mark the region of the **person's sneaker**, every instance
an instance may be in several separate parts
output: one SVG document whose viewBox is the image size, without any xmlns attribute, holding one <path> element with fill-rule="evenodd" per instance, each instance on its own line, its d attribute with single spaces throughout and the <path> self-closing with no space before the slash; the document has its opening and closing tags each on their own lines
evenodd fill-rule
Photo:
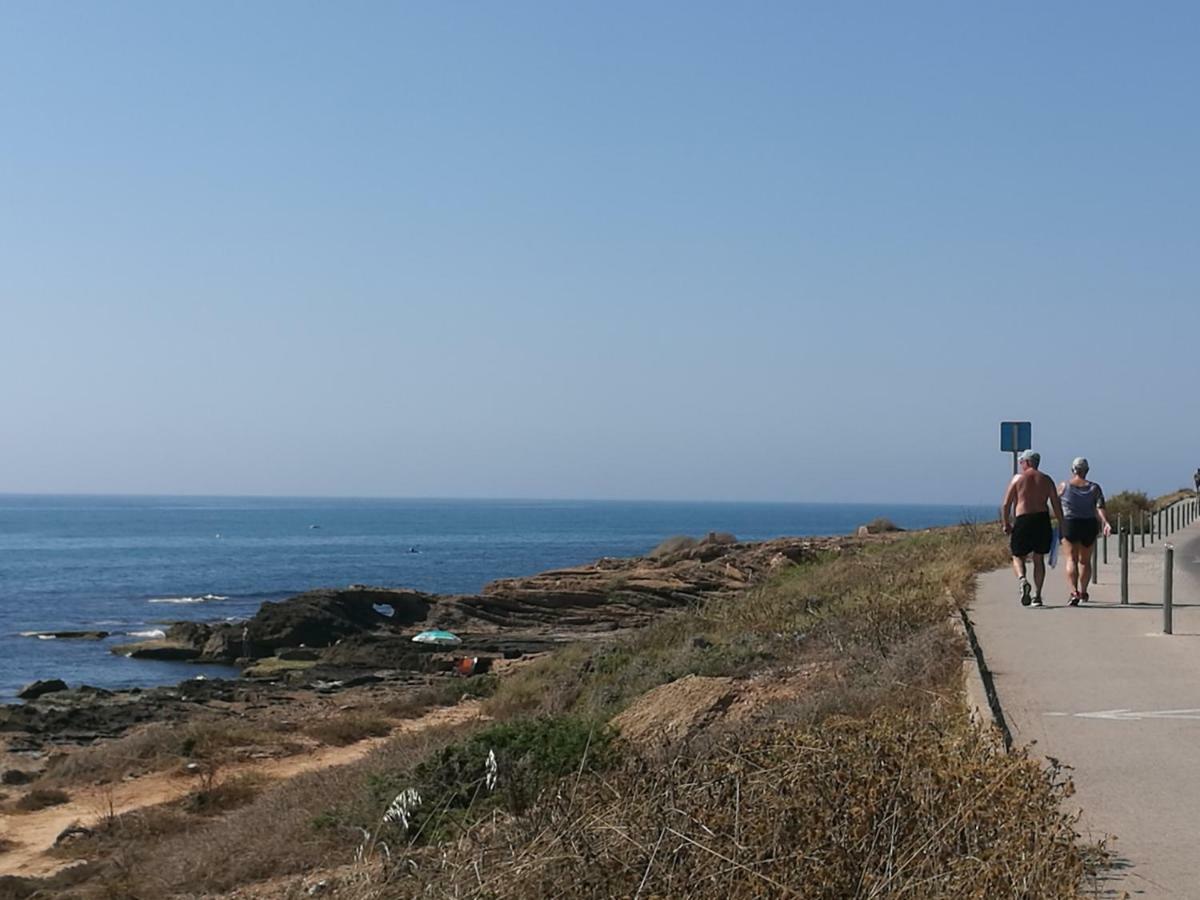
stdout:
<svg viewBox="0 0 1200 900">
<path fill-rule="evenodd" d="M 1090 598 L 1088 592 L 1085 591 L 1080 593 L 1079 599 L 1084 602 L 1088 602 Z"/>
<path fill-rule="evenodd" d="M 1022 606 L 1029 606 L 1031 602 L 1031 587 L 1028 581 L 1025 577 L 1019 578 L 1020 598 L 1020 602 Z"/>
<path fill-rule="evenodd" d="M 1082 599 L 1081 594 L 1077 591 L 1073 591 L 1070 596 L 1068 603 L 1068 605 L 1073 607 L 1078 605 L 1081 599 Z"/>
<path fill-rule="evenodd" d="M 1043 607 L 1043 601 L 1041 595 L 1033 596 L 1032 603 L 1032 607 Z"/>
</svg>

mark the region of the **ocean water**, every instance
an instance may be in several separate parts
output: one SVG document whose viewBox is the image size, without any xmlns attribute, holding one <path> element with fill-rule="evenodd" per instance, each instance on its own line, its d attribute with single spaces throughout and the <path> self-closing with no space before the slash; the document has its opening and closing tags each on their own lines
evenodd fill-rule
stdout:
<svg viewBox="0 0 1200 900">
<path fill-rule="evenodd" d="M 0 702 L 10 702 L 21 685 L 43 677 L 114 688 L 170 683 L 199 674 L 214 676 L 229 671 L 183 663 L 135 661 L 108 653 L 110 646 L 153 635 L 172 620 L 231 621 L 252 615 L 262 603 L 318 587 L 361 583 L 445 593 L 474 593 L 490 580 L 588 562 L 602 556 L 641 555 L 670 535 L 727 531 L 746 541 L 789 535 L 842 535 L 877 516 L 886 516 L 905 529 L 993 518 L 993 509 L 971 506 L 565 501 L 375 500 L 272 498 L 107 497 L 0 495 Z M 39 632 L 101 630 L 113 633 L 103 641 L 48 639 Z"/>
</svg>

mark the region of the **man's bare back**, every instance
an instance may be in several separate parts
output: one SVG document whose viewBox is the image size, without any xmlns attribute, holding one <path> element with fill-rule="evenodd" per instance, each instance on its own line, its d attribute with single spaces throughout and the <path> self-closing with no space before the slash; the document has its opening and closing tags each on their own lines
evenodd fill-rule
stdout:
<svg viewBox="0 0 1200 900">
<path fill-rule="evenodd" d="M 1015 504 L 1015 515 L 1019 516 L 1043 512 L 1047 512 L 1047 504 L 1057 507 L 1058 496 L 1053 479 L 1030 466 L 1013 478 L 1005 497 L 1005 509 L 1006 513 Z M 1061 512 L 1055 508 L 1056 517 L 1061 519 Z"/>
</svg>

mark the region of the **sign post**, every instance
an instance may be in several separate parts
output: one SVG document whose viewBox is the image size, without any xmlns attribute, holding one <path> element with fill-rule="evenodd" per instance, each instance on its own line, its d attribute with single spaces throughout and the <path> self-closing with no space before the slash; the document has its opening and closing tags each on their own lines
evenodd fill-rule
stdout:
<svg viewBox="0 0 1200 900">
<path fill-rule="evenodd" d="M 1013 456 L 1013 474 L 1016 475 L 1018 470 L 1018 456 L 1020 452 L 1031 448 L 1031 422 L 1005 421 L 1000 424 L 1000 448 L 1002 452 L 1011 452 Z"/>
</svg>

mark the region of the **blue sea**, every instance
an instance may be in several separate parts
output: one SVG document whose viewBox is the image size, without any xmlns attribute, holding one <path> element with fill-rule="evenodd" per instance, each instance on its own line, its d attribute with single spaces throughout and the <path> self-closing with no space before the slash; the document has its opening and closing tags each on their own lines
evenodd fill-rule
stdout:
<svg viewBox="0 0 1200 900">
<path fill-rule="evenodd" d="M 876 516 L 886 516 L 904 528 L 916 528 L 994 518 L 991 507 L 859 504 L 240 498 L 0 495 L 0 702 L 10 702 L 22 684 L 56 676 L 70 683 L 115 688 L 171 683 L 203 673 L 214 677 L 227 671 L 181 663 L 133 661 L 107 652 L 112 645 L 155 635 L 171 620 L 232 621 L 252 615 L 263 601 L 280 599 L 311 588 L 359 583 L 445 593 L 474 593 L 491 580 L 588 562 L 600 557 L 642 555 L 667 536 L 727 531 L 746 541 L 789 535 L 845 535 Z M 112 635 L 101 641 L 49 639 L 38 632 L 104 630 Z"/>
</svg>

